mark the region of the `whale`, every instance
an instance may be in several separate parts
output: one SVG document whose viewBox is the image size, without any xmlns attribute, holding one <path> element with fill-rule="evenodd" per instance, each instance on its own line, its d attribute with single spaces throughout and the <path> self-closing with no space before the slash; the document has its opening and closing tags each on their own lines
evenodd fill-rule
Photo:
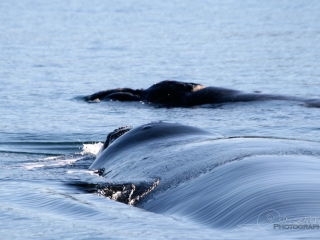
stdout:
<svg viewBox="0 0 320 240">
<path fill-rule="evenodd" d="M 194 83 L 174 81 L 172 80 L 166 80 L 155 84 L 146 89 L 142 89 L 120 88 L 101 91 L 85 97 L 85 100 L 89 102 L 107 101 L 114 100 L 123 102 L 128 101 L 140 101 L 167 107 L 188 107 L 207 104 L 216 104 L 238 102 L 249 102 L 256 101 L 277 100 L 296 101 L 304 103 L 307 107 L 320 107 L 320 99 L 310 99 L 299 97 L 272 94 L 252 93 L 247 93 L 240 91 L 226 88 L 216 87 L 206 87 L 200 84 Z"/>
<path fill-rule="evenodd" d="M 160 121 L 141 125 L 133 128 L 128 126 L 119 128 L 108 134 L 106 141 L 89 169 L 104 177 L 109 184 L 100 189 L 99 193 L 106 197 L 156 213 L 183 219 L 214 228 L 230 229 L 249 228 L 256 230 L 267 231 L 277 229 L 284 229 L 290 225 L 292 230 L 297 226 L 305 229 L 320 224 L 320 205 L 318 201 L 320 197 L 320 146 L 319 142 L 294 139 L 251 136 L 243 136 L 225 137 L 197 127 L 171 122 Z"/>
</svg>

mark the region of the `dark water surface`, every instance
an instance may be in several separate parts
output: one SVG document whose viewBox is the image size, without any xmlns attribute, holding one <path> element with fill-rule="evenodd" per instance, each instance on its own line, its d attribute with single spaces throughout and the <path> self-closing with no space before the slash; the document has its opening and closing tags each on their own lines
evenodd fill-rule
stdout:
<svg viewBox="0 0 320 240">
<path fill-rule="evenodd" d="M 173 239 L 270 238 L 286 238 L 319 237 L 319 230 L 271 231 L 247 224 L 234 228 L 219 228 L 246 214 L 233 205 L 235 213 L 229 217 L 211 209 L 209 218 L 201 209 L 197 212 L 183 212 L 180 204 L 186 191 L 190 191 L 190 206 L 221 206 L 218 202 L 198 197 L 210 186 L 232 205 L 238 203 L 236 196 L 240 186 L 232 184 L 252 181 L 252 188 L 243 191 L 244 204 L 249 203 L 250 193 L 258 191 L 256 205 L 268 205 L 264 198 L 269 188 L 262 179 L 273 178 L 285 172 L 290 178 L 281 182 L 285 185 L 294 182 L 297 186 L 297 199 L 309 200 L 317 193 L 319 161 L 318 153 L 320 109 L 308 107 L 296 102 L 278 101 L 228 104 L 187 108 L 157 108 L 144 103 L 103 102 L 88 104 L 81 97 L 106 89 L 119 87 L 146 88 L 159 81 L 167 79 L 196 82 L 208 86 L 219 86 L 250 92 L 256 91 L 310 98 L 320 98 L 320 2 L 315 0 L 245 1 L 133 1 L 51 1 L 23 0 L 13 1 L 1 0 L 0 5 L 0 163 L 0 239 L 58 239 L 75 238 L 128 239 L 132 238 Z M 174 121 L 206 129 L 226 140 L 214 154 L 224 159 L 251 152 L 249 143 L 235 147 L 229 137 L 255 136 L 260 139 L 268 137 L 268 141 L 255 145 L 257 156 L 225 166 L 221 171 L 188 178 L 182 185 L 168 190 L 169 195 L 159 195 L 158 201 L 166 203 L 155 210 L 151 203 L 144 208 L 154 212 L 149 212 L 101 197 L 94 191 L 84 191 L 75 185 L 104 183 L 108 180 L 98 176 L 88 169 L 107 134 L 116 128 L 127 125 L 136 126 L 158 120 Z M 294 211 L 295 217 L 308 216 L 317 207 L 315 202 L 307 212 Z M 246 178 L 246 167 L 257 174 Z M 223 195 L 225 188 L 236 189 L 229 195 Z M 187 187 L 204 184 L 202 190 Z M 279 162 L 292 164 L 292 168 L 277 164 Z M 284 187 L 277 191 L 291 191 Z M 195 164 L 191 169 L 198 170 Z M 261 184 L 255 185 L 258 178 Z M 264 164 L 256 164 L 261 160 Z"/>
</svg>

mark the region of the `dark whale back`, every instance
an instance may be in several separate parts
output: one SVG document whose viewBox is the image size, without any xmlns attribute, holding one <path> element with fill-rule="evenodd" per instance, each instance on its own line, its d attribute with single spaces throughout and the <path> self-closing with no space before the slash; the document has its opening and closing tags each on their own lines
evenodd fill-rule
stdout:
<svg viewBox="0 0 320 240">
<path fill-rule="evenodd" d="M 129 150 L 133 147 L 139 148 L 139 145 L 143 147 L 149 144 L 155 145 L 153 144 L 165 143 L 168 139 L 173 140 L 177 137 L 179 137 L 180 141 L 197 138 L 197 136 L 212 136 L 211 133 L 202 129 L 190 126 L 183 125 L 178 123 L 174 123 L 161 121 L 162 122 L 154 122 L 137 127 L 133 129 L 116 140 L 102 152 L 98 155 L 96 159 L 90 167 L 90 169 L 98 169 L 106 166 L 109 158 L 116 156 L 117 153 L 122 153 L 126 151 L 137 151 L 135 150 Z"/>
<path fill-rule="evenodd" d="M 320 143 L 300 140 L 259 137 L 239 137 L 225 138 L 216 136 L 198 128 L 183 125 L 178 123 L 156 122 L 137 127 L 121 136 L 108 146 L 96 159 L 89 169 L 95 170 L 104 168 L 103 175 L 106 182 L 114 187 L 114 194 L 118 196 L 119 192 L 127 193 L 122 184 L 135 185 L 130 190 L 129 199 L 131 203 L 131 190 L 137 189 L 139 197 L 146 193 L 144 198 L 132 198 L 135 205 L 152 212 L 184 218 L 216 228 L 252 227 L 254 230 L 273 229 L 273 224 L 281 223 L 281 219 L 290 216 L 294 218 L 309 216 L 320 216 L 320 206 L 318 202 L 320 191 L 317 187 L 320 183 Z M 274 221 L 266 221 L 266 216 L 274 216 Z"/>
<path fill-rule="evenodd" d="M 244 102 L 259 101 L 274 100 L 297 101 L 302 102 L 309 107 L 320 107 L 320 99 L 308 99 L 300 97 L 288 96 L 274 94 L 246 93 L 231 89 L 216 87 L 206 87 L 200 84 L 169 80 L 165 80 L 153 85 L 147 89 L 136 89 L 124 88 L 112 89 L 95 93 L 84 98 L 88 101 L 110 100 L 123 101 L 145 101 L 149 103 L 154 103 L 161 106 L 170 107 L 187 107 L 208 104 L 215 104 L 235 102 Z"/>
</svg>

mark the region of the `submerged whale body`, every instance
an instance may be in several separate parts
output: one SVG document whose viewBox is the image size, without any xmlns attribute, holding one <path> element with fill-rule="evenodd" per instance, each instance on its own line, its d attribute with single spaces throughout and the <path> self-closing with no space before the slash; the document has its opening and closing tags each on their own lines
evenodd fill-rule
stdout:
<svg viewBox="0 0 320 240">
<path fill-rule="evenodd" d="M 199 105 L 232 102 L 247 102 L 252 101 L 275 100 L 279 100 L 300 101 L 311 107 L 320 107 L 320 99 L 308 99 L 270 94 L 248 93 L 225 88 L 213 87 L 206 87 L 200 84 L 174 81 L 170 80 L 166 80 L 155 84 L 147 89 L 142 89 L 120 88 L 107 90 L 98 92 L 86 97 L 87 101 L 107 100 L 130 101 L 148 101 L 146 102 L 172 107 L 187 107 Z"/>
<path fill-rule="evenodd" d="M 154 122 L 132 129 L 127 127 L 122 130 L 126 131 L 119 134 L 119 129 L 109 134 L 105 146 L 89 168 L 93 170 L 100 170 L 102 175 L 111 182 L 125 186 L 130 183 L 150 186 L 143 198 L 137 198 L 134 204 L 139 207 L 152 212 L 179 217 L 215 228 L 229 228 L 250 227 L 259 230 L 274 230 L 274 224 L 298 224 L 297 219 L 312 216 L 320 218 L 320 205 L 318 201 L 320 197 L 320 156 L 319 143 L 298 140 L 252 137 L 242 137 L 224 138 L 201 129 L 176 123 L 162 122 Z M 133 188 L 123 187 L 122 190 L 129 191 L 132 196 Z"/>
</svg>

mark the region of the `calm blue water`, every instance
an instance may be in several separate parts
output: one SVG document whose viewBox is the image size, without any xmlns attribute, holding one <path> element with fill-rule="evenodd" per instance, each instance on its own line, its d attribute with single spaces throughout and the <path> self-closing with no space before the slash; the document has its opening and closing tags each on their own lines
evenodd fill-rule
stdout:
<svg viewBox="0 0 320 240">
<path fill-rule="evenodd" d="M 86 193 L 69 184 L 74 182 L 95 183 L 105 181 L 87 170 L 94 159 L 94 154 L 99 147 L 93 143 L 104 141 L 108 133 L 118 127 L 127 125 L 136 126 L 158 120 L 169 120 L 203 128 L 224 137 L 247 136 L 272 137 L 302 140 L 306 145 L 319 143 L 319 108 L 310 108 L 296 102 L 275 101 L 256 103 L 243 103 L 187 108 L 159 108 L 139 103 L 104 102 L 89 104 L 79 99 L 85 96 L 101 90 L 119 87 L 146 88 L 159 81 L 167 79 L 196 82 L 208 86 L 227 87 L 248 92 L 257 91 L 310 98 L 320 98 L 320 14 L 320 2 L 315 0 L 247 1 L 157 1 L 53 1 L 21 0 L 15 1 L 1 0 L 0 5 L 0 170 L 0 235 L 5 239 L 81 238 L 124 239 L 141 237 L 153 239 L 170 238 L 244 238 L 248 236 L 275 237 L 279 232 L 265 232 L 249 230 L 223 230 L 171 214 L 164 215 L 148 212 L 100 197 L 95 193 Z M 307 155 L 317 159 L 319 155 L 312 153 Z M 298 237 L 302 237 L 306 232 L 300 231 Z M 309 233 L 313 236 L 320 236 L 314 231 Z M 229 144 L 231 154 L 235 151 Z"/>
</svg>

